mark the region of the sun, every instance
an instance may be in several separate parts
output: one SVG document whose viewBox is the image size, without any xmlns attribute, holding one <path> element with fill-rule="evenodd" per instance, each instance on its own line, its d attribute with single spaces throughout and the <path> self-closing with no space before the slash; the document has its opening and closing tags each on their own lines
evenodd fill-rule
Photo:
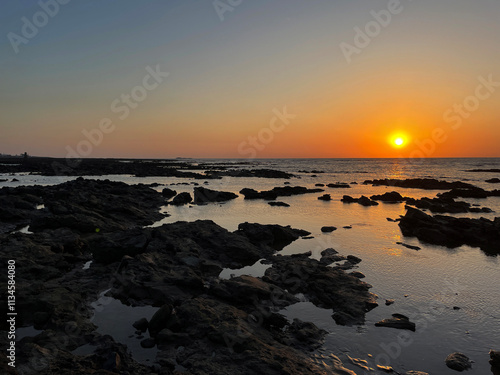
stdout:
<svg viewBox="0 0 500 375">
<path fill-rule="evenodd" d="M 400 133 L 394 133 L 396 134 L 392 134 L 389 138 L 389 142 L 393 147 L 398 148 L 402 148 L 406 146 L 408 142 L 408 138 L 406 134 Z"/>
</svg>

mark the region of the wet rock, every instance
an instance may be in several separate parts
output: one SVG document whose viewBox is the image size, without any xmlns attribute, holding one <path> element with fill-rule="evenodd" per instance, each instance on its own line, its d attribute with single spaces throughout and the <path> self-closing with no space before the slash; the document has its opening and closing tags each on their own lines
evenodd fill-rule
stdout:
<svg viewBox="0 0 500 375">
<path fill-rule="evenodd" d="M 422 249 L 420 247 L 407 244 L 406 244 L 402 242 L 396 242 L 397 244 L 405 247 L 409 249 L 418 251 Z"/>
<path fill-rule="evenodd" d="M 177 195 L 177 192 L 174 190 L 168 188 L 164 188 L 162 191 L 162 195 L 167 199 L 173 198 L 173 197 Z"/>
<path fill-rule="evenodd" d="M 141 347 L 146 348 L 153 348 L 156 344 L 155 340 L 152 338 L 146 338 L 140 342 Z"/>
<path fill-rule="evenodd" d="M 323 187 L 326 185 L 322 183 L 318 183 L 314 185 L 317 187 Z"/>
<path fill-rule="evenodd" d="M 361 196 L 360 198 L 354 198 L 350 196 L 346 195 L 345 194 L 341 200 L 344 203 L 359 203 L 359 204 L 367 207 L 370 206 L 375 206 L 379 205 L 379 203 L 370 199 L 369 198 L 365 196 Z"/>
<path fill-rule="evenodd" d="M 385 301 L 385 305 L 389 306 L 390 305 L 394 304 L 395 302 L 396 301 L 392 299 L 388 299 Z"/>
<path fill-rule="evenodd" d="M 243 236 L 249 239 L 249 241 L 255 245 L 259 245 L 263 244 L 269 246 L 274 249 L 279 250 L 283 249 L 287 245 L 301 237 L 309 235 L 311 233 L 306 231 L 292 228 L 290 226 L 270 225 L 265 225 L 254 223 L 240 223 L 238 229 L 235 233 Z"/>
<path fill-rule="evenodd" d="M 500 179 L 498 178 L 491 178 L 493 179 L 489 179 L 484 182 L 491 183 L 500 183 Z"/>
<path fill-rule="evenodd" d="M 493 211 L 488 208 L 480 208 L 474 207 L 469 203 L 460 201 L 456 201 L 452 198 L 448 196 L 440 196 L 432 199 L 428 198 L 417 199 L 407 198 L 406 201 L 408 205 L 411 205 L 421 209 L 427 209 L 434 213 L 455 213 L 478 212 L 484 212 L 488 213 Z"/>
<path fill-rule="evenodd" d="M 383 372 L 392 373 L 394 372 L 394 370 L 391 366 L 387 366 L 377 365 L 377 369 L 383 371 Z"/>
<path fill-rule="evenodd" d="M 456 352 L 449 355 L 448 356 L 445 360 L 446 365 L 450 368 L 457 371 L 463 371 L 472 368 L 472 363 L 469 358 L 465 355 L 461 353 L 457 352 Z"/>
<path fill-rule="evenodd" d="M 354 271 L 349 274 L 360 279 L 367 277 L 362 273 L 358 271 Z"/>
<path fill-rule="evenodd" d="M 374 195 L 369 198 L 373 200 L 376 201 L 381 201 L 389 203 L 396 203 L 403 202 L 404 198 L 401 194 L 395 191 L 391 192 L 387 192 L 382 195 Z"/>
<path fill-rule="evenodd" d="M 323 195 L 319 197 L 318 196 L 318 200 L 329 201 L 331 201 L 331 195 L 329 194 L 325 194 Z"/>
<path fill-rule="evenodd" d="M 345 183 L 331 183 L 326 185 L 328 186 L 326 187 L 333 188 L 351 188 L 349 184 Z"/>
<path fill-rule="evenodd" d="M 321 231 L 324 233 L 329 233 L 334 231 L 338 229 L 337 228 L 333 226 L 325 226 L 321 228 Z"/>
<path fill-rule="evenodd" d="M 409 371 L 404 374 L 406 375 L 429 375 L 428 373 L 419 371 Z"/>
<path fill-rule="evenodd" d="M 330 308 L 334 310 L 334 318 L 337 323 L 346 325 L 355 324 L 361 324 L 364 320 L 365 313 L 377 306 L 375 295 L 369 293 L 370 285 L 338 268 L 328 266 L 308 257 L 307 253 L 294 256 L 273 256 L 273 265 L 266 270 L 263 280 L 276 285 L 293 293 L 302 293 L 315 305 L 324 308 Z"/>
<path fill-rule="evenodd" d="M 287 327 L 286 334 L 286 338 L 282 340 L 284 344 L 303 350 L 312 351 L 322 346 L 324 339 L 328 332 L 319 328 L 314 324 L 310 322 L 304 322 L 299 319 L 294 319 L 293 323 Z"/>
<path fill-rule="evenodd" d="M 153 337 L 164 328 L 168 328 L 168 325 L 172 316 L 173 311 L 173 307 L 169 304 L 165 304 L 154 314 L 149 323 L 148 328 L 149 332 Z"/>
<path fill-rule="evenodd" d="M 195 187 L 194 190 L 194 204 L 203 204 L 209 202 L 224 202 L 230 200 L 235 199 L 239 196 L 231 192 L 217 191 L 202 187 Z"/>
<path fill-rule="evenodd" d="M 353 255 L 349 255 L 348 254 L 347 259 L 350 263 L 357 264 L 361 262 L 362 260 L 360 258 Z"/>
<path fill-rule="evenodd" d="M 337 251 L 332 248 L 324 249 L 321 253 L 322 256 L 320 260 L 321 263 L 324 264 L 328 265 L 334 262 L 341 261 L 346 259 L 346 257 L 339 255 Z"/>
<path fill-rule="evenodd" d="M 266 178 L 289 179 L 296 176 L 293 174 L 281 171 L 269 169 L 255 169 L 251 170 L 245 169 L 233 169 L 235 170 L 217 171 L 211 171 L 207 174 L 212 178 L 221 178 L 222 176 L 237 177 L 251 177 Z"/>
<path fill-rule="evenodd" d="M 309 189 L 304 187 L 298 186 L 285 186 L 283 187 L 276 187 L 271 190 L 259 192 L 253 189 L 245 188 L 240 191 L 240 194 L 244 195 L 245 199 L 258 199 L 273 200 L 280 196 L 289 196 L 306 194 L 311 193 L 323 192 L 325 190 L 319 188 L 315 189 Z"/>
<path fill-rule="evenodd" d="M 171 204 L 179 206 L 180 205 L 184 205 L 191 202 L 192 200 L 191 194 L 187 192 L 183 192 L 174 197 L 172 201 L 170 202 Z"/>
<path fill-rule="evenodd" d="M 500 351 L 489 350 L 491 351 L 489 353 L 490 357 L 490 361 L 489 361 L 492 366 L 497 368 L 500 369 Z"/>
<path fill-rule="evenodd" d="M 490 192 L 478 187 L 473 187 L 469 188 L 455 188 L 449 191 L 437 195 L 442 198 L 450 198 L 454 199 L 459 198 L 471 198 L 482 199 L 486 198 L 490 196 L 494 196 L 496 195 L 495 191 Z"/>
<path fill-rule="evenodd" d="M 141 332 L 145 332 L 148 328 L 149 324 L 148 320 L 145 318 L 141 318 L 133 323 L 133 327 L 137 329 L 137 330 Z"/>
<path fill-rule="evenodd" d="M 479 247 L 487 253 L 496 254 L 500 253 L 500 218 L 496 218 L 492 221 L 484 218 L 477 219 L 465 218 L 458 218 L 447 216 L 437 215 L 433 217 L 419 210 L 409 207 L 408 206 L 406 214 L 401 220 L 399 224 L 403 235 L 410 237 L 416 237 L 420 240 L 428 243 L 450 247 L 451 248 L 466 245 Z"/>
<path fill-rule="evenodd" d="M 286 207 L 290 207 L 290 205 L 284 202 L 269 202 L 267 203 L 271 206 Z"/>
<path fill-rule="evenodd" d="M 468 189 L 469 188 L 474 188 L 474 185 L 458 181 L 454 182 L 440 181 L 435 179 L 431 179 L 427 178 L 423 179 L 418 178 L 416 179 L 408 179 L 404 180 L 394 179 L 390 179 L 368 180 L 364 181 L 364 184 L 370 184 L 374 186 L 393 186 L 407 188 L 412 188 L 434 190 L 446 190 L 456 188 Z"/>
<path fill-rule="evenodd" d="M 392 314 L 393 318 L 385 319 L 376 323 L 375 324 L 376 327 L 387 327 L 399 329 L 404 329 L 414 331 L 416 330 L 416 326 L 414 322 L 410 322 L 409 318 L 401 314 Z"/>
</svg>

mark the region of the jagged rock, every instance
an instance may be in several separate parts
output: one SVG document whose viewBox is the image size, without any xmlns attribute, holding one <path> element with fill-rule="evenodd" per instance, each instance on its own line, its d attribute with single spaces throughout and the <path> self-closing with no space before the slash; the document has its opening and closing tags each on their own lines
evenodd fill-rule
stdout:
<svg viewBox="0 0 500 375">
<path fill-rule="evenodd" d="M 337 228 L 333 226 L 325 226 L 321 228 L 321 231 L 324 233 L 329 233 L 335 231 Z"/>
<path fill-rule="evenodd" d="M 500 218 L 496 218 L 492 221 L 484 218 L 477 219 L 465 218 L 458 218 L 447 216 L 437 215 L 433 217 L 419 210 L 407 206 L 406 214 L 399 223 L 403 235 L 411 237 L 416 237 L 420 240 L 428 243 L 450 247 L 457 247 L 462 245 L 477 246 L 487 253 L 496 254 L 500 253 Z"/>
<path fill-rule="evenodd" d="M 410 322 L 409 318 L 401 314 L 392 314 L 393 318 L 387 319 L 385 319 L 376 323 L 375 324 L 376 327 L 387 327 L 399 329 L 404 329 L 414 331 L 416 330 L 416 326 L 414 322 Z"/>
<path fill-rule="evenodd" d="M 341 200 L 344 203 L 359 203 L 359 204 L 367 207 L 370 206 L 375 206 L 379 205 L 379 203 L 370 199 L 369 198 L 365 196 L 361 196 L 360 198 L 354 198 L 350 196 L 346 195 L 345 194 Z"/>
<path fill-rule="evenodd" d="M 279 225 L 264 225 L 256 223 L 249 223 L 248 222 L 239 224 L 238 229 L 235 233 L 246 237 L 255 245 L 263 244 L 269 246 L 274 249 L 279 250 L 283 249 L 287 245 L 301 237 L 309 235 L 311 233 L 303 230 L 294 229 L 289 226 L 284 227 Z"/>
<path fill-rule="evenodd" d="M 287 196 L 300 195 L 304 194 L 311 193 L 323 192 L 323 189 L 309 189 L 304 187 L 298 186 L 286 186 L 282 187 L 276 187 L 271 190 L 259 192 L 253 189 L 245 188 L 240 191 L 240 194 L 244 195 L 246 199 L 258 199 L 273 200 L 280 196 Z"/>
<path fill-rule="evenodd" d="M 290 205 L 286 203 L 282 202 L 269 202 L 267 203 L 271 206 L 286 207 L 290 207 Z"/>
<path fill-rule="evenodd" d="M 374 195 L 369 198 L 372 200 L 377 201 L 381 201 L 391 203 L 396 203 L 401 202 L 404 200 L 403 196 L 399 193 L 395 191 L 391 192 L 387 192 L 382 195 Z"/>
<path fill-rule="evenodd" d="M 170 203 L 174 205 L 183 205 L 191 202 L 192 200 L 190 193 L 186 192 L 182 192 L 173 198 L 173 199 Z"/>
<path fill-rule="evenodd" d="M 231 192 L 217 191 L 202 187 L 196 187 L 194 190 L 194 204 L 201 204 L 209 202 L 223 202 L 234 199 L 238 197 L 238 195 Z"/>
<path fill-rule="evenodd" d="M 329 201 L 331 201 L 331 195 L 329 194 L 325 194 L 323 195 L 319 197 L 318 196 L 318 200 Z"/>
<path fill-rule="evenodd" d="M 469 358 L 465 355 L 461 353 L 456 352 L 449 355 L 448 356 L 445 360 L 446 365 L 450 368 L 457 371 L 463 371 L 472 368 L 472 363 Z"/>
<path fill-rule="evenodd" d="M 326 187 L 333 188 L 351 188 L 349 184 L 345 183 L 331 183 L 326 185 L 328 186 Z"/>
<path fill-rule="evenodd" d="M 167 199 L 169 199 L 177 195 L 177 192 L 174 190 L 168 188 L 164 188 L 162 191 L 162 195 Z"/>
<path fill-rule="evenodd" d="M 393 186 L 407 188 L 413 188 L 435 190 L 446 190 L 450 189 L 457 188 L 465 189 L 474 188 L 474 185 L 458 181 L 454 182 L 441 181 L 434 179 L 425 178 L 425 179 L 418 178 L 414 179 L 408 179 L 404 180 L 394 179 L 390 179 L 368 180 L 364 181 L 364 184 L 370 184 L 374 186 Z"/>
</svg>

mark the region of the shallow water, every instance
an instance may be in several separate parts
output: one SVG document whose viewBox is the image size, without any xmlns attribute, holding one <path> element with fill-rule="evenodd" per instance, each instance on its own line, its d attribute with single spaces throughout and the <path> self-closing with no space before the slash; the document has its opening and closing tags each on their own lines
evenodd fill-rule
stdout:
<svg viewBox="0 0 500 375">
<path fill-rule="evenodd" d="M 331 316 L 332 311 L 317 308 L 308 302 L 301 302 L 283 311 L 288 317 L 311 321 L 329 332 L 322 354 L 336 354 L 359 375 L 365 371 L 349 363 L 347 355 L 367 360 L 372 368 L 379 364 L 393 366 L 397 371 L 418 370 L 441 375 L 455 374 L 443 364 L 447 354 L 457 351 L 465 353 L 475 362 L 468 374 L 486 375 L 491 373 L 488 358 L 489 349 L 500 349 L 500 258 L 485 255 L 480 249 L 464 246 L 452 249 L 422 243 L 414 238 L 403 238 L 397 223 L 387 221 L 405 214 L 404 204 L 382 204 L 368 208 L 357 204 L 343 204 L 339 199 L 345 194 L 353 196 L 380 194 L 395 190 L 408 197 L 434 197 L 439 191 L 422 190 L 362 185 L 363 180 L 378 178 L 421 178 L 428 177 L 453 181 L 464 181 L 491 190 L 500 188 L 499 184 L 488 184 L 484 180 L 499 176 L 494 173 L 471 173 L 464 170 L 500 168 L 500 159 L 428 159 L 420 165 L 408 165 L 396 159 L 353 160 L 263 160 L 242 168 L 273 168 L 295 173 L 300 170 L 322 170 L 327 171 L 312 178 L 310 173 L 300 173 L 301 178 L 288 180 L 292 186 L 314 187 L 315 183 L 358 182 L 349 189 L 323 188 L 333 197 L 331 202 L 318 201 L 317 197 L 325 193 L 279 198 L 292 207 L 271 207 L 264 200 L 246 201 L 240 198 L 221 204 L 210 204 L 202 206 L 164 207 L 163 211 L 171 214 L 156 225 L 184 220 L 209 219 L 233 232 L 244 221 L 266 224 L 280 224 L 310 231 L 314 239 L 300 239 L 283 249 L 282 255 L 311 251 L 314 258 L 318 259 L 322 250 L 332 247 L 344 255 L 355 255 L 363 259 L 357 269 L 366 275 L 365 281 L 373 285 L 372 292 L 379 296 L 379 306 L 367 314 L 365 326 L 343 327 L 336 325 Z M 265 190 L 284 185 L 284 179 L 226 178 L 219 180 L 208 180 L 208 188 L 238 193 L 244 187 Z M 104 176 L 103 178 L 130 183 L 160 183 L 159 192 L 166 186 L 180 192 L 193 190 L 193 181 L 202 185 L 204 181 L 185 180 L 176 178 L 137 178 L 129 176 Z M 389 317 L 394 313 L 405 314 L 418 324 L 416 332 L 374 327 L 375 322 Z M 454 215 L 460 217 L 485 217 L 491 219 L 500 215 L 500 196 L 486 199 L 465 201 L 494 209 L 495 213 L 467 214 Z M 50 184 L 62 182 L 67 179 L 22 175 L 17 183 L 0 183 L 0 187 L 24 184 Z M 240 270 L 225 270 L 220 274 L 223 278 L 244 274 L 262 276 L 268 266 L 258 263 Z M 134 331 L 130 324 L 137 319 L 128 317 L 127 321 L 120 324 L 101 322 L 99 326 L 114 324 L 113 336 L 119 341 L 122 335 L 125 340 Z M 333 233 L 323 234 L 320 229 L 326 225 L 338 227 Z M 411 250 L 396 243 L 401 242 L 421 247 L 421 251 Z M 394 305 L 385 306 L 384 299 L 395 299 Z M 122 315 L 136 314 L 124 308 Z M 403 332 L 408 332 L 404 340 L 397 338 Z M 172 185 L 188 181 L 190 185 Z"/>
</svg>

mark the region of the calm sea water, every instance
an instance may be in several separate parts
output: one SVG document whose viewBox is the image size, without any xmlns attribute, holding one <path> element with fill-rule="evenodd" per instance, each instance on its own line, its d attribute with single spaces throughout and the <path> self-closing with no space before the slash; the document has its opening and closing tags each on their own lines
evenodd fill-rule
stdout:
<svg viewBox="0 0 500 375">
<path fill-rule="evenodd" d="M 500 158 L 492 159 L 427 159 L 419 163 L 409 163 L 396 159 L 272 159 L 251 161 L 245 160 L 198 160 L 194 162 L 232 165 L 236 168 L 273 168 L 297 174 L 301 178 L 288 180 L 293 185 L 312 187 L 317 183 L 358 182 L 349 189 L 324 189 L 333 196 L 331 202 L 317 201 L 318 193 L 278 199 L 290 204 L 289 208 L 271 207 L 264 201 L 246 201 L 240 198 L 223 204 L 211 204 L 203 206 L 164 207 L 171 216 L 154 225 L 184 220 L 210 219 L 233 232 L 242 221 L 287 225 L 310 231 L 315 238 L 295 241 L 280 253 L 288 254 L 312 251 L 312 257 L 319 258 L 322 250 L 331 246 L 344 255 L 356 255 L 363 259 L 358 270 L 366 275 L 365 281 L 373 285 L 372 292 L 379 296 L 380 306 L 368 313 L 365 325 L 354 327 L 338 327 L 331 317 L 331 311 L 317 308 L 305 300 L 282 311 L 287 317 L 311 321 L 329 332 L 324 348 L 318 352 L 319 360 L 331 353 L 337 355 L 359 375 L 364 374 L 364 370 L 349 363 L 348 356 L 367 360 L 371 368 L 379 364 L 392 366 L 399 372 L 416 370 L 443 375 L 456 373 L 444 366 L 444 360 L 448 354 L 459 350 L 475 361 L 470 374 L 484 375 L 491 374 L 487 353 L 491 349 L 500 350 L 500 266 L 499 257 L 486 256 L 480 249 L 466 246 L 452 249 L 420 243 L 417 239 L 403 237 L 396 222 L 388 222 L 387 218 L 397 218 L 405 213 L 404 204 L 383 204 L 373 207 L 363 207 L 357 204 L 345 205 L 339 200 L 345 193 L 354 196 L 379 194 L 395 190 L 408 197 L 434 197 L 439 191 L 422 190 L 362 185 L 363 180 L 379 178 L 435 178 L 450 181 L 465 181 L 487 189 L 500 188 L 496 185 L 485 183 L 486 178 L 500 177 L 497 173 L 470 173 L 470 169 L 500 169 Z M 227 178 L 220 180 L 209 180 L 208 188 L 236 192 L 246 187 L 262 190 L 284 185 L 283 179 Z M 389 317 L 394 313 L 405 314 L 417 323 L 417 331 L 398 341 L 399 330 L 374 327 L 375 322 Z M 179 191 L 192 191 L 193 185 L 169 185 L 194 181 L 175 178 L 137 178 L 129 176 L 100 176 L 130 184 L 158 182 Z M 484 200 L 463 199 L 493 209 L 491 214 L 462 214 L 454 216 L 493 218 L 500 215 L 500 197 L 492 197 Z M 68 180 L 52 177 L 21 175 L 17 183 L 4 183 L 0 186 L 16 186 L 20 184 L 53 184 Z M 240 270 L 224 270 L 221 277 L 244 274 L 262 276 L 267 266 L 258 262 L 253 266 Z M 320 228 L 326 225 L 332 225 L 340 229 L 330 234 L 322 234 Z M 410 250 L 395 243 L 400 241 L 421 247 L 420 251 Z M 394 305 L 385 306 L 384 299 L 395 299 Z M 297 171 L 325 171 L 314 174 Z"/>
</svg>

